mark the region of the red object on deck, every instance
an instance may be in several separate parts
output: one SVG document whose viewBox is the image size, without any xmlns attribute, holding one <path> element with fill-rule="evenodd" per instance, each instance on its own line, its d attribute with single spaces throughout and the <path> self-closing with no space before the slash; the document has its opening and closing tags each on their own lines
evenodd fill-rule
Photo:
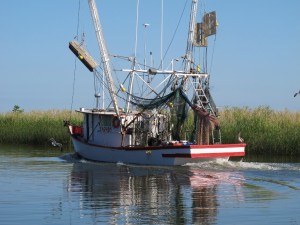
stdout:
<svg viewBox="0 0 300 225">
<path fill-rule="evenodd" d="M 81 135 L 82 137 L 83 133 L 83 127 L 79 126 L 72 126 L 72 133 L 77 135 Z"/>
</svg>

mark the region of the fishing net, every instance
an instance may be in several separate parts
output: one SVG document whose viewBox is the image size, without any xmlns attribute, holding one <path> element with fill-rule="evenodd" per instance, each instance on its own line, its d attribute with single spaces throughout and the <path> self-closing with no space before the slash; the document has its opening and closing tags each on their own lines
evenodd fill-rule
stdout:
<svg viewBox="0 0 300 225">
<path fill-rule="evenodd" d="M 139 108 L 143 111 L 149 110 L 158 109 L 167 105 L 169 106 L 169 110 L 171 117 L 171 121 L 174 126 L 172 130 L 172 136 L 174 140 L 181 140 L 187 138 L 183 136 L 183 126 L 188 116 L 189 109 L 192 109 L 194 113 L 194 123 L 189 125 L 194 127 L 188 127 L 189 130 L 191 130 L 191 134 L 189 138 L 190 141 L 194 141 L 198 144 L 210 144 L 210 136 L 213 129 L 219 129 L 219 124 L 218 120 L 215 115 L 210 114 L 207 110 L 192 103 L 188 98 L 184 92 L 181 87 L 179 87 L 170 93 L 162 97 L 157 97 L 153 99 L 147 99 L 132 95 L 131 103 Z"/>
<path fill-rule="evenodd" d="M 178 102 L 180 98 L 181 99 L 188 103 L 190 105 L 192 105 L 185 93 L 183 92 L 182 88 L 178 88 L 168 94 L 162 97 L 158 97 L 151 99 L 142 98 L 131 94 L 132 98 L 131 102 L 134 106 L 135 105 L 143 110 L 150 110 L 154 109 L 159 108 L 166 105 L 167 104 L 171 107 L 174 105 L 173 100 L 174 102 L 175 97 Z"/>
<path fill-rule="evenodd" d="M 178 140 L 180 140 L 180 134 L 182 130 L 182 126 L 187 117 L 189 108 L 189 105 L 192 105 L 185 93 L 183 92 L 182 88 L 179 87 L 170 93 L 162 97 L 157 97 L 153 99 L 149 99 L 143 98 L 136 96 L 132 96 L 132 98 L 131 103 L 139 108 L 143 111 L 158 109 L 167 106 L 168 110 L 164 110 L 170 112 L 169 116 L 171 117 L 171 123 L 173 124 L 172 135 L 173 139 Z"/>
</svg>

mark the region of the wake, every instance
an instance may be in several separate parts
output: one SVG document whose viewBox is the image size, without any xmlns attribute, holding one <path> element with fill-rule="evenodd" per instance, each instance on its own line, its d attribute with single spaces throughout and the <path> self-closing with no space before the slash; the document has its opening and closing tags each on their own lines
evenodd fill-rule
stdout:
<svg viewBox="0 0 300 225">
<path fill-rule="evenodd" d="M 300 171 L 300 163 L 272 163 L 250 162 L 245 162 L 241 161 L 239 162 L 229 161 L 225 159 L 216 159 L 218 160 L 196 163 L 189 163 L 184 166 L 186 166 L 195 167 L 203 169 L 216 170 L 252 170 L 273 171 L 288 170 L 291 171 Z"/>
</svg>

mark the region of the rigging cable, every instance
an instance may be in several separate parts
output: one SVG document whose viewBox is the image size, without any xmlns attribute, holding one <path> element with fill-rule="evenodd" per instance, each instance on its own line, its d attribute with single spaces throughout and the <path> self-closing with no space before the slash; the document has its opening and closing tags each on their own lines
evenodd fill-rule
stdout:
<svg viewBox="0 0 300 225">
<path fill-rule="evenodd" d="M 184 12 L 185 11 L 188 0 L 186 0 L 185 4 L 180 17 L 175 30 L 171 40 L 164 55 L 163 59 L 165 59 L 166 55 L 168 52 L 172 44 L 178 29 L 182 19 Z"/>
<path fill-rule="evenodd" d="M 160 92 L 155 94 L 159 97 L 157 97 L 152 99 L 154 101 L 158 98 L 164 98 L 165 96 L 165 94 L 161 95 L 163 93 L 165 93 L 165 89 L 169 87 L 171 83 L 171 81 L 169 81 L 165 88 Z M 103 84 L 105 88 L 109 89 L 108 88 L 108 86 L 103 79 L 100 79 L 100 74 L 98 70 L 95 70 L 95 74 L 99 80 L 99 82 Z M 121 99 L 125 101 L 127 100 L 126 98 L 121 96 L 119 93 L 120 93 L 120 89 L 116 92 L 116 96 Z M 132 94 L 127 91 L 121 91 L 123 92 L 127 93 L 126 94 L 136 98 L 142 99 L 144 98 L 138 97 Z M 133 104 L 135 103 L 136 105 L 136 102 L 132 100 L 128 101 Z M 129 78 L 129 73 L 126 78 L 125 81 Z M 110 104 L 108 105 L 108 109 L 109 108 L 112 102 L 110 102 Z M 146 100 L 152 100 L 150 99 L 149 99 Z M 145 98 L 144 99 L 145 101 Z"/>
<path fill-rule="evenodd" d="M 163 22 L 164 17 L 163 19 L 164 15 L 163 13 L 164 11 L 164 7 L 163 9 L 164 4 L 163 0 L 161 0 L 161 33 L 160 40 L 161 44 L 160 42 L 161 47 L 160 51 L 161 59 L 160 68 L 163 69 L 163 59 L 162 55 L 163 47 L 163 26 L 164 20 Z"/>
<path fill-rule="evenodd" d="M 176 27 L 172 37 L 168 46 L 164 54 L 164 55 L 161 60 L 161 63 L 158 68 L 164 67 L 163 66 L 162 64 L 171 46 L 173 42 L 177 32 L 182 19 L 188 2 L 188 0 L 186 0 L 186 2 L 185 3 L 179 19 Z"/>
<path fill-rule="evenodd" d="M 137 0 L 136 16 L 136 27 L 135 42 L 134 52 L 134 56 L 136 59 L 137 52 L 138 36 L 138 24 L 139 20 L 138 22 L 139 16 L 139 0 Z"/>
<path fill-rule="evenodd" d="M 215 36 L 212 52 L 211 61 L 209 70 L 209 74 L 211 74 L 212 66 L 214 57 L 214 53 L 216 41 L 216 33 Z"/>
<path fill-rule="evenodd" d="M 76 72 L 77 66 L 77 58 L 75 57 L 74 67 L 73 78 L 73 80 L 72 95 L 70 111 L 69 120 L 71 120 L 72 110 L 73 112 L 73 106 L 75 91 Z M 78 3 L 77 21 L 77 26 L 75 39 L 78 41 L 79 28 L 80 16 L 80 1 L 82 0 L 79 0 Z"/>
<path fill-rule="evenodd" d="M 186 0 L 185 4 L 180 17 L 174 32 L 171 40 L 169 44 L 163 57 L 162 61 L 164 60 L 173 42 L 176 34 L 178 30 L 180 24 L 183 17 L 184 12 L 186 8 L 188 0 Z M 158 66 L 160 67 L 163 65 Z"/>
</svg>

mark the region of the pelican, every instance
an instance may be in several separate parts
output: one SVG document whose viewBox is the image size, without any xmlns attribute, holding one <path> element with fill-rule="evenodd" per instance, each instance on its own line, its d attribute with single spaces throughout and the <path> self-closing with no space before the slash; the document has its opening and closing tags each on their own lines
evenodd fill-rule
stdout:
<svg viewBox="0 0 300 225">
<path fill-rule="evenodd" d="M 50 138 L 49 141 L 51 141 L 52 146 L 59 147 L 62 152 L 62 146 L 64 146 L 60 143 L 56 142 L 57 141 L 53 138 Z"/>
<path fill-rule="evenodd" d="M 300 95 L 300 91 L 296 93 L 295 92 L 294 97 L 296 97 L 299 93 Z"/>
<path fill-rule="evenodd" d="M 239 132 L 238 135 L 238 140 L 240 143 L 244 143 L 244 139 L 240 136 L 241 132 Z"/>
</svg>

